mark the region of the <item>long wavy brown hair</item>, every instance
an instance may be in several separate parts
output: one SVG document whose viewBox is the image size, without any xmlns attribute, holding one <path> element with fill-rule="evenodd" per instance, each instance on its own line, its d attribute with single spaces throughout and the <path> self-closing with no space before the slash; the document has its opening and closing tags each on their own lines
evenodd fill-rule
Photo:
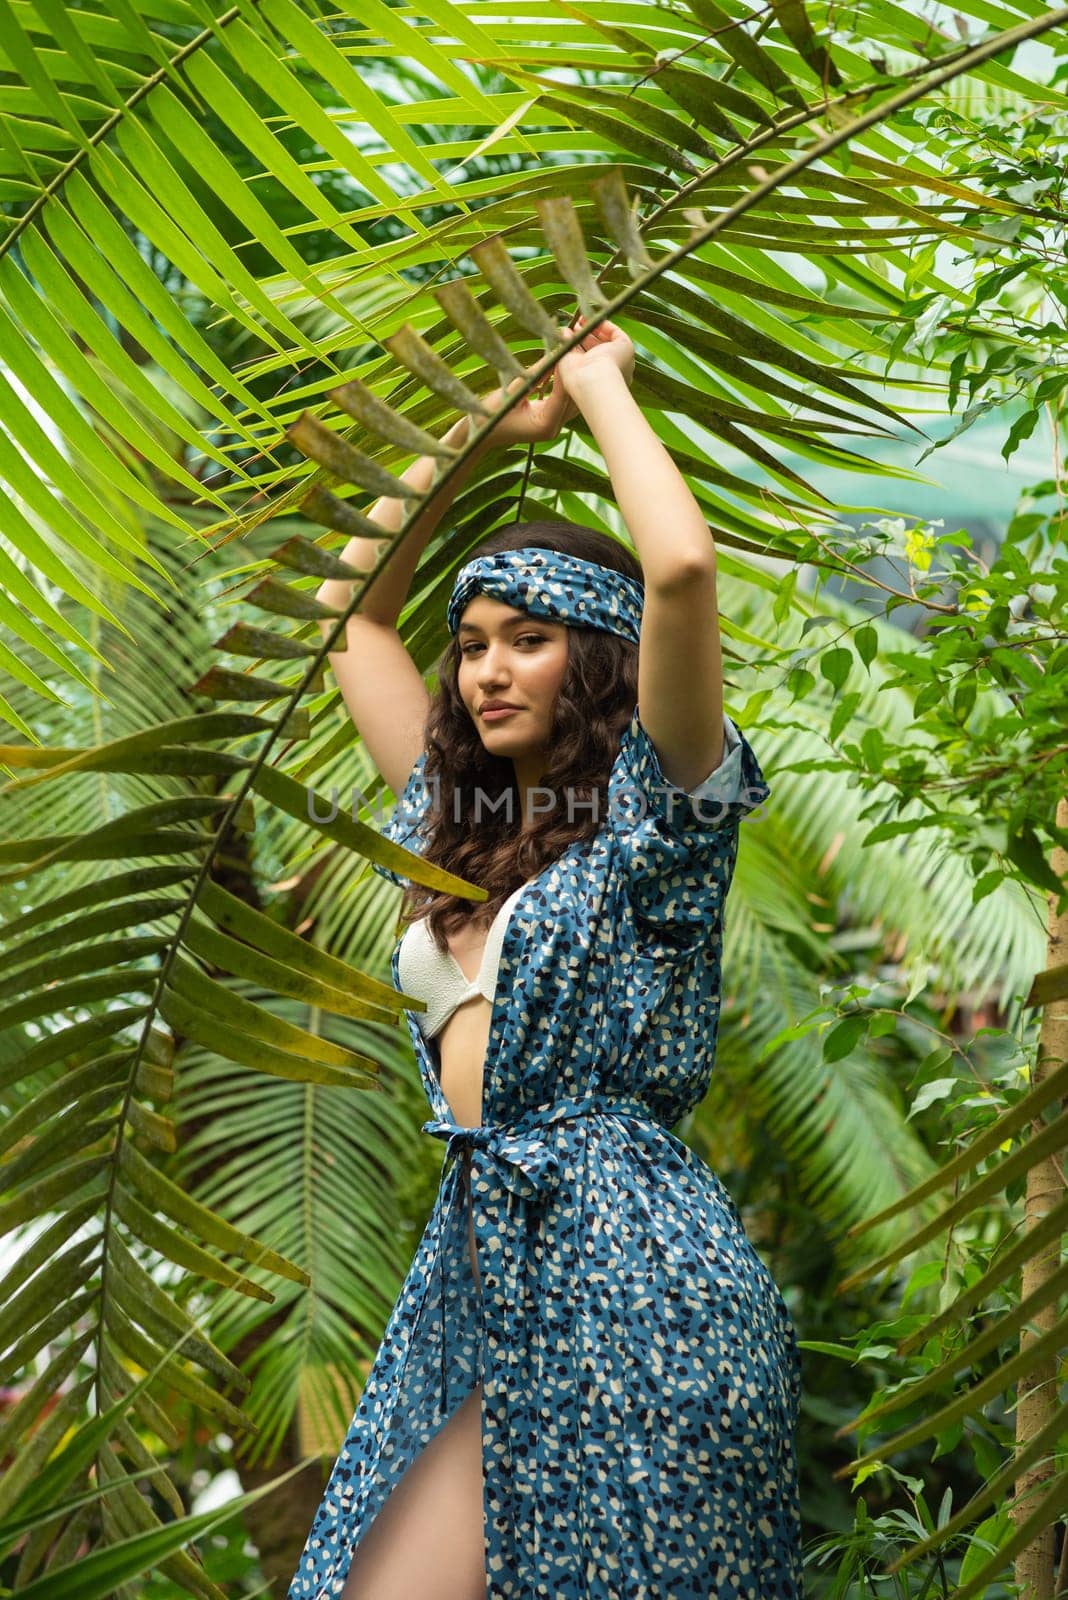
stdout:
<svg viewBox="0 0 1068 1600">
<path fill-rule="evenodd" d="M 459 645 L 454 636 L 436 664 L 439 687 L 424 723 L 425 776 L 432 798 L 426 818 L 427 840 L 422 858 L 487 889 L 489 900 L 478 903 L 409 883 L 399 909 L 404 923 L 426 914 L 430 933 L 443 954 L 448 950 L 447 937 L 471 920 L 488 924 L 511 892 L 557 858 L 576 840 L 594 836 L 607 814 L 607 785 L 622 733 L 637 704 L 638 645 L 605 630 L 567 625 L 568 662 L 554 707 L 548 763 L 538 781 L 555 793 L 575 796 L 571 808 L 554 807 L 517 827 L 514 818 L 523 816 L 513 761 L 487 751 L 458 689 Z M 627 548 L 610 536 L 571 521 L 549 519 L 511 524 L 490 536 L 469 553 L 468 561 L 533 544 L 613 568 L 643 584 L 641 564 Z M 482 795 L 477 825 L 473 822 L 476 792 Z"/>
</svg>

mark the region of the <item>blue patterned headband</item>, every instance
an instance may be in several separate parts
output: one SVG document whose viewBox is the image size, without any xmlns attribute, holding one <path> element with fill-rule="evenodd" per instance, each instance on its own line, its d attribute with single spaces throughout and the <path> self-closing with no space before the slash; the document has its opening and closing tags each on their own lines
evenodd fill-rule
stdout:
<svg viewBox="0 0 1068 1600">
<path fill-rule="evenodd" d="M 550 618 L 575 626 L 599 628 L 639 644 L 644 591 L 640 583 L 614 569 L 541 546 L 527 546 L 473 559 L 459 570 L 447 610 L 448 629 L 454 637 L 458 631 L 462 614 L 470 598 L 479 591 L 535 615 Z"/>
</svg>

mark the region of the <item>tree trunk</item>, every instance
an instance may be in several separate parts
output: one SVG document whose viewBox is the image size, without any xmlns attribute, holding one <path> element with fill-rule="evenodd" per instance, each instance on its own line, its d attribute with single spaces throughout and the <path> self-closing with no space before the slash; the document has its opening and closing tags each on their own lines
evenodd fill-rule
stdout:
<svg viewBox="0 0 1068 1600">
<path fill-rule="evenodd" d="M 280 1451 L 269 1464 L 240 1462 L 238 1468 L 243 1490 L 251 1490 L 304 1459 L 307 1467 L 291 1482 L 283 1494 L 273 1494 L 244 1511 L 244 1523 L 259 1553 L 261 1570 L 268 1586 L 263 1593 L 272 1600 L 284 1600 L 324 1491 L 327 1479 L 343 1441 L 336 1419 L 325 1417 L 313 1402 L 307 1389 Z M 358 1388 L 344 1371 L 331 1367 L 330 1375 L 338 1390 L 347 1397 L 347 1408 L 354 1413 L 372 1363 L 369 1358 L 358 1363 L 361 1376 Z"/>
<path fill-rule="evenodd" d="M 1019 1383 L 1016 1413 L 1016 1447 L 1020 1450 L 1053 1416 L 1057 1403 L 1057 1361 L 1050 1357 Z M 1022 1600 L 1053 1600 L 1055 1572 L 1055 1526 L 1049 1525 L 1019 1554 L 1013 1571 Z M 1068 1000 L 1050 1001 L 1043 1009 L 1035 1082 L 1041 1083 L 1068 1058 Z M 1056 1155 L 1030 1168 L 1027 1180 L 1024 1229 L 1028 1232 L 1063 1198 L 1065 1179 Z M 1045 1484 L 1053 1477 L 1054 1462 L 1048 1458 L 1030 1465 L 1015 1481 L 1017 1502 L 1011 1511 L 1017 1527 L 1032 1512 Z M 1047 968 L 1068 961 L 1068 909 L 1058 915 L 1056 895 L 1049 893 Z M 1025 1262 L 1020 1293 L 1025 1299 L 1053 1274 L 1060 1263 L 1060 1244 L 1054 1240 L 1045 1252 Z M 1051 1302 L 1032 1319 L 1032 1327 L 1021 1330 L 1020 1345 L 1022 1351 L 1055 1325 L 1059 1307 Z M 1062 884 L 1068 879 L 1068 853 L 1056 846 L 1051 854 L 1051 868 Z M 1068 798 L 1058 806 L 1058 827 L 1068 828 Z"/>
<path fill-rule="evenodd" d="M 332 1459 L 313 1460 L 281 1491 L 276 1491 L 245 1510 L 243 1519 L 250 1538 L 257 1548 L 261 1570 L 268 1588 L 261 1593 L 278 1600 L 285 1596 L 323 1494 L 328 1474 L 333 1463 Z M 295 1428 L 290 1428 L 282 1447 L 269 1464 L 238 1464 L 242 1490 L 247 1492 L 269 1481 L 302 1459 Z"/>
</svg>

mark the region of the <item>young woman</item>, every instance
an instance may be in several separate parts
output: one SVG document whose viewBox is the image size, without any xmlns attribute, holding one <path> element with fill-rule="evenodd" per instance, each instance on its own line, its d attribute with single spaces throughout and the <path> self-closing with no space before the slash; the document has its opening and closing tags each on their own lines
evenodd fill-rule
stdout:
<svg viewBox="0 0 1068 1600">
<path fill-rule="evenodd" d="M 494 445 L 552 437 L 576 407 L 598 442 L 639 561 L 617 540 L 567 521 L 508 527 L 482 543 L 456 576 L 434 702 L 394 628 L 418 557 L 443 509 L 438 496 L 349 624 L 347 649 L 330 660 L 368 750 L 399 798 L 386 835 L 489 892 L 485 905 L 426 890 L 395 873 L 407 925 L 392 954 L 393 983 L 411 1000 L 410 1031 L 433 1116 L 423 1129 L 447 1142 L 441 1189 L 329 1481 L 288 1595 L 296 1600 L 799 1600 L 801 1559 L 794 1442 L 801 1379 L 791 1314 L 717 1176 L 669 1130 L 706 1094 L 717 1036 L 724 903 L 734 870 L 740 821 L 769 795 L 752 748 L 723 711 L 714 547 L 700 508 L 630 394 L 634 348 L 622 329 L 606 322 L 558 363 L 550 396 L 518 405 L 489 435 Z M 354 540 L 344 555 L 367 568 L 375 553 Z M 408 480 L 428 489 L 433 464 L 423 457 Z M 374 508 L 387 528 L 401 524 L 396 501 Z M 325 583 L 320 596 L 341 606 L 345 585 Z"/>
</svg>

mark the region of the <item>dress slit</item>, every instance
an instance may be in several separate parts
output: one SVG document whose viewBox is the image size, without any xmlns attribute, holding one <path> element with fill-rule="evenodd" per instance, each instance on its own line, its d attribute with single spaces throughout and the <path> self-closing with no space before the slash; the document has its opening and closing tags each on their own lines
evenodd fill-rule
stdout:
<svg viewBox="0 0 1068 1600">
<path fill-rule="evenodd" d="M 481 1382 L 476 1383 L 409 1464 L 363 1531 L 351 1554 L 341 1600 L 368 1600 L 380 1596 L 402 1600 L 410 1593 L 430 1596 L 434 1580 L 455 1600 L 483 1600 L 486 1587 L 486 1555 Z M 473 1426 L 470 1409 L 477 1410 L 477 1441 L 464 1440 L 463 1460 L 457 1459 L 461 1451 L 456 1427 L 462 1410 L 467 1429 Z M 477 1485 L 471 1461 L 477 1451 Z M 477 1510 L 468 1501 L 477 1488 Z"/>
</svg>

